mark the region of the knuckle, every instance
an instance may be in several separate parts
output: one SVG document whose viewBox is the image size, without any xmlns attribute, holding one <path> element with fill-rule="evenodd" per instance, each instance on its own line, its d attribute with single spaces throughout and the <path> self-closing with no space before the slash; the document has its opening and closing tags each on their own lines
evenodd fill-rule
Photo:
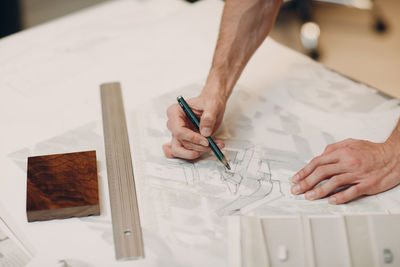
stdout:
<svg viewBox="0 0 400 267">
<path fill-rule="evenodd" d="M 176 130 L 173 132 L 174 137 L 179 140 L 182 140 L 184 137 L 184 132 L 180 129 Z"/>
<path fill-rule="evenodd" d="M 182 142 L 182 146 L 186 149 L 191 149 L 191 148 L 190 144 L 186 142 Z"/>
<path fill-rule="evenodd" d="M 347 155 L 347 156 L 352 154 L 352 149 L 349 147 L 348 146 L 341 148 L 341 151 L 340 151 L 343 155 Z"/>
<path fill-rule="evenodd" d="M 360 188 L 357 186 L 353 186 L 350 188 L 350 192 L 353 196 L 358 195 L 361 193 Z"/>
<path fill-rule="evenodd" d="M 328 171 L 328 167 L 326 166 L 321 166 L 317 167 L 315 171 L 315 175 L 318 177 L 322 177 L 326 175 Z"/>
<path fill-rule="evenodd" d="M 200 152 L 206 152 L 206 149 L 198 146 L 197 147 L 193 147 L 193 150 Z"/>
<path fill-rule="evenodd" d="M 195 159 L 200 156 L 200 153 L 196 151 L 190 151 L 190 154 L 189 152 L 187 158 L 193 160 L 191 159 Z"/>
<path fill-rule="evenodd" d="M 305 168 L 301 169 L 298 173 L 300 177 L 304 177 L 306 172 L 305 173 Z"/>
<path fill-rule="evenodd" d="M 331 178 L 331 181 L 334 186 L 340 186 L 344 184 L 345 180 L 343 176 L 335 176 Z"/>
<path fill-rule="evenodd" d="M 339 193 L 335 195 L 337 205 L 338 204 L 340 204 L 345 202 L 345 200 L 343 194 Z"/>
<path fill-rule="evenodd" d="M 325 152 L 327 153 L 333 150 L 334 150 L 334 145 L 332 144 L 328 144 L 330 145 L 327 145 L 324 151 Z"/>
<path fill-rule="evenodd" d="M 213 118 L 210 114 L 206 114 L 202 117 L 201 122 L 203 126 L 208 126 L 212 124 L 213 122 Z"/>
<path fill-rule="evenodd" d="M 317 198 L 319 198 L 325 195 L 325 191 L 323 187 L 322 186 L 318 186 L 318 187 L 314 189 L 316 199 Z"/>
<path fill-rule="evenodd" d="M 177 150 L 177 146 L 173 144 L 172 146 L 171 144 L 171 154 L 175 156 L 176 156 L 178 151 Z"/>
<path fill-rule="evenodd" d="M 299 184 L 302 191 L 303 191 L 309 188 L 310 186 L 309 181 L 305 180 L 299 183 Z"/>
<path fill-rule="evenodd" d="M 319 162 L 321 158 L 321 156 L 316 156 L 318 157 L 313 158 L 310 163 L 310 165 L 317 165 Z"/>
<path fill-rule="evenodd" d="M 308 163 L 308 165 L 304 167 L 304 168 L 299 171 L 300 176 L 304 178 L 305 177 L 309 174 L 310 174 L 313 168 L 310 163 L 309 165 Z"/>
<path fill-rule="evenodd" d="M 191 134 L 188 139 L 189 139 L 189 141 L 193 143 L 197 143 L 197 138 L 195 134 Z"/>
<path fill-rule="evenodd" d="M 318 156 L 312 159 L 309 164 L 305 167 L 306 171 L 309 172 L 311 171 L 320 164 L 322 158 L 321 154 L 320 156 Z"/>
<path fill-rule="evenodd" d="M 187 142 L 182 142 L 183 145 L 185 149 L 195 152 L 205 152 L 206 150 L 206 149 L 189 142 L 185 141 Z"/>
</svg>

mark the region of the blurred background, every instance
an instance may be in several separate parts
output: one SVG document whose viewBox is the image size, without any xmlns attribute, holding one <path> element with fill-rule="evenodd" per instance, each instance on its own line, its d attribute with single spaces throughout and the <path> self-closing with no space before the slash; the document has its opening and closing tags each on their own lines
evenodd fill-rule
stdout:
<svg viewBox="0 0 400 267">
<path fill-rule="evenodd" d="M 400 0 L 394 0 L 284 0 L 277 22 L 270 35 L 274 39 L 283 44 L 315 59 L 326 65 L 326 66 L 392 95 L 400 98 Z M 65 15 L 109 0 L 0 0 L 0 38 L 23 29 L 29 28 Z M 189 0 L 194 4 L 199 1 L 210 1 L 208 0 Z M 147 1 L 145 0 L 130 0 L 134 1 Z"/>
</svg>

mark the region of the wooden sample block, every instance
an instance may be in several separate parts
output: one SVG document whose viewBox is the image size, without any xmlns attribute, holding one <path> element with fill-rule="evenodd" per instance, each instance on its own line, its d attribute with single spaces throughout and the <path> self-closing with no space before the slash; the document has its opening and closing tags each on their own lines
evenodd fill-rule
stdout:
<svg viewBox="0 0 400 267">
<path fill-rule="evenodd" d="M 98 191 L 98 179 L 97 172 L 96 151 L 81 152 L 31 157 L 28 158 L 27 187 L 27 217 L 29 222 L 56 219 L 61 219 L 73 217 L 80 217 L 100 214 Z"/>
</svg>

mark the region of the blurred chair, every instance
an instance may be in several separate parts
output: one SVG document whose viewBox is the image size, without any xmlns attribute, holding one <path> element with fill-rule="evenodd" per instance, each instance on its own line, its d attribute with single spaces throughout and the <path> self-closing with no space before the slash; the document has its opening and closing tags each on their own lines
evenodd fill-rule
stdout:
<svg viewBox="0 0 400 267">
<path fill-rule="evenodd" d="M 310 57 L 317 59 L 320 55 L 318 47 L 318 42 L 320 34 L 320 28 L 316 21 L 312 21 L 312 1 L 329 3 L 341 5 L 354 8 L 366 10 L 371 13 L 374 19 L 374 24 L 373 26 L 376 31 L 380 33 L 385 32 L 387 28 L 385 20 L 384 20 L 379 8 L 376 4 L 374 0 L 283 0 L 283 8 L 288 7 L 294 7 L 303 23 L 300 30 L 300 37 L 303 47 L 307 50 Z"/>
<path fill-rule="evenodd" d="M 19 5 L 19 1 L 13 0 L 0 0 L 0 38 L 4 37 L 8 35 L 16 32 L 20 30 L 21 30 L 20 12 Z"/>
</svg>

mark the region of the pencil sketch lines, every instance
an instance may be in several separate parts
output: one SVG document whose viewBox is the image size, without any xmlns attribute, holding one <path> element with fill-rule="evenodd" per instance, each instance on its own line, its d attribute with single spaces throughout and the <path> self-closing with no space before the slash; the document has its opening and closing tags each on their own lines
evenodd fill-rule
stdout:
<svg viewBox="0 0 400 267">
<path fill-rule="evenodd" d="M 194 185 L 198 183 L 199 183 L 200 180 L 199 173 L 195 165 L 195 164 L 180 163 L 179 165 L 180 165 L 183 170 L 184 175 L 186 182 L 187 185 Z"/>
<path fill-rule="evenodd" d="M 240 158 L 236 156 L 232 162 L 234 172 L 227 172 L 222 173 L 222 180 L 226 182 L 233 183 L 236 190 L 232 193 L 237 196 L 236 199 L 217 210 L 217 214 L 221 216 L 226 215 L 240 214 L 243 209 L 255 203 L 268 197 L 271 192 L 273 192 L 275 186 L 277 186 L 279 191 L 281 191 L 280 186 L 280 181 L 272 179 L 271 167 L 268 159 L 262 157 L 263 151 L 259 149 L 257 151 L 254 147 L 244 151 L 238 152 L 237 155 L 244 155 Z"/>
</svg>

